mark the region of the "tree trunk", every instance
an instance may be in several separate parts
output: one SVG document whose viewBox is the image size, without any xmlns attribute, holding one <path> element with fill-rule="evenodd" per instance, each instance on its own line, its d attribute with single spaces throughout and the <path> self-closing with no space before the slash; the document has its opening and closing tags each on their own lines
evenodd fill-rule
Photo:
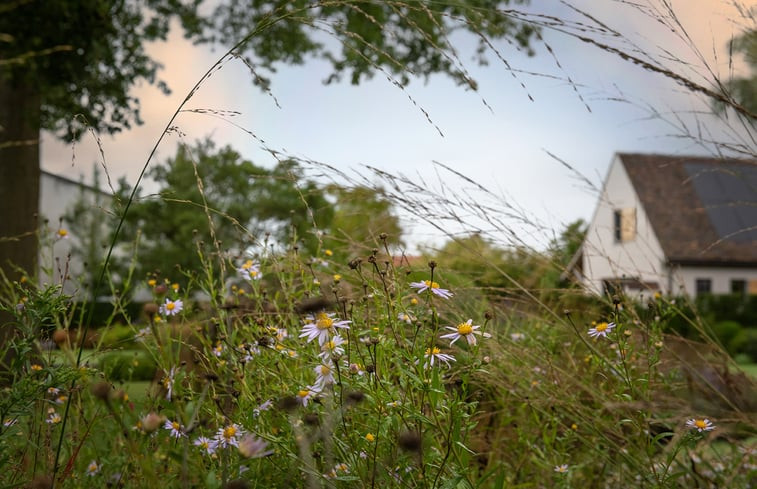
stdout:
<svg viewBox="0 0 757 489">
<path fill-rule="evenodd" d="M 10 281 L 18 280 L 26 274 L 30 280 L 37 280 L 38 239 L 37 234 L 38 224 L 40 172 L 39 155 L 40 95 L 34 86 L 14 85 L 12 81 L 3 78 L 0 71 L 0 271 Z M 13 371 L 10 367 L 17 353 L 10 345 L 10 341 L 18 331 L 14 323 L 13 315 L 5 311 L 0 311 L 0 386 L 9 385 L 13 378 Z M 0 274 L 0 299 L 4 302 L 11 299 L 5 295 L 11 282 L 3 282 Z"/>
<path fill-rule="evenodd" d="M 25 273 L 31 279 L 37 277 L 39 188 L 40 181 L 39 142 L 40 97 L 35 87 L 14 85 L 12 81 L 0 78 L 0 269 L 8 279 L 17 280 Z"/>
</svg>

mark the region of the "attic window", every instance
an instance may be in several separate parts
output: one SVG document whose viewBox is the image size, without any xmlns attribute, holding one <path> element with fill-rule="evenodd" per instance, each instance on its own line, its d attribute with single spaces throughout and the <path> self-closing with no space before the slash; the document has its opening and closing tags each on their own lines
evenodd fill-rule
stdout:
<svg viewBox="0 0 757 489">
<path fill-rule="evenodd" d="M 624 209 L 615 209 L 613 215 L 614 223 L 613 221 L 614 237 L 616 242 L 627 242 L 635 239 L 636 231 L 636 208 L 626 208 Z"/>
</svg>

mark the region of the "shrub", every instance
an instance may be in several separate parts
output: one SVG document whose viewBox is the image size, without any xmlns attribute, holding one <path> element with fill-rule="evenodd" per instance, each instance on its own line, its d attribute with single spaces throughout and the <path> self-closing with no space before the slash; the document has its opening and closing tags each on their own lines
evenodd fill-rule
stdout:
<svg viewBox="0 0 757 489">
<path fill-rule="evenodd" d="M 113 381 L 121 382 L 132 381 L 150 381 L 154 379 L 156 374 L 157 368 L 156 362 L 148 352 L 140 350 L 125 350 L 123 351 L 115 351 L 103 354 L 98 361 L 98 368 L 104 372 L 107 378 Z"/>
<path fill-rule="evenodd" d="M 742 354 L 746 355 L 750 358 L 752 362 L 757 362 L 757 328 L 746 328 L 739 331 L 730 342 L 728 349 L 733 355 Z"/>
</svg>

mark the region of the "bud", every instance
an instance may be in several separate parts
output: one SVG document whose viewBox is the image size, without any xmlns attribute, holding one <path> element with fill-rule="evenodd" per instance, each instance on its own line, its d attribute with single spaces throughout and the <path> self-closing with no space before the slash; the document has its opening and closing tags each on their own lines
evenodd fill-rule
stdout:
<svg viewBox="0 0 757 489">
<path fill-rule="evenodd" d="M 141 419 L 141 425 L 143 430 L 147 433 L 151 433 L 157 431 L 164 422 L 166 418 L 162 415 L 160 415 L 154 412 L 150 412 Z"/>
</svg>

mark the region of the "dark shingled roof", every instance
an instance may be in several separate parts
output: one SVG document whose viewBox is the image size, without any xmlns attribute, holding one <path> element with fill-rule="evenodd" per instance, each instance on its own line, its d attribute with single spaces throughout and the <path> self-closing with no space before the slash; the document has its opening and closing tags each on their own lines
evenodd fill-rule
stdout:
<svg viewBox="0 0 757 489">
<path fill-rule="evenodd" d="M 700 157 L 620 153 L 619 157 L 628 174 L 666 256 L 670 262 L 687 265 L 757 266 L 757 160 L 727 159 Z"/>
</svg>

